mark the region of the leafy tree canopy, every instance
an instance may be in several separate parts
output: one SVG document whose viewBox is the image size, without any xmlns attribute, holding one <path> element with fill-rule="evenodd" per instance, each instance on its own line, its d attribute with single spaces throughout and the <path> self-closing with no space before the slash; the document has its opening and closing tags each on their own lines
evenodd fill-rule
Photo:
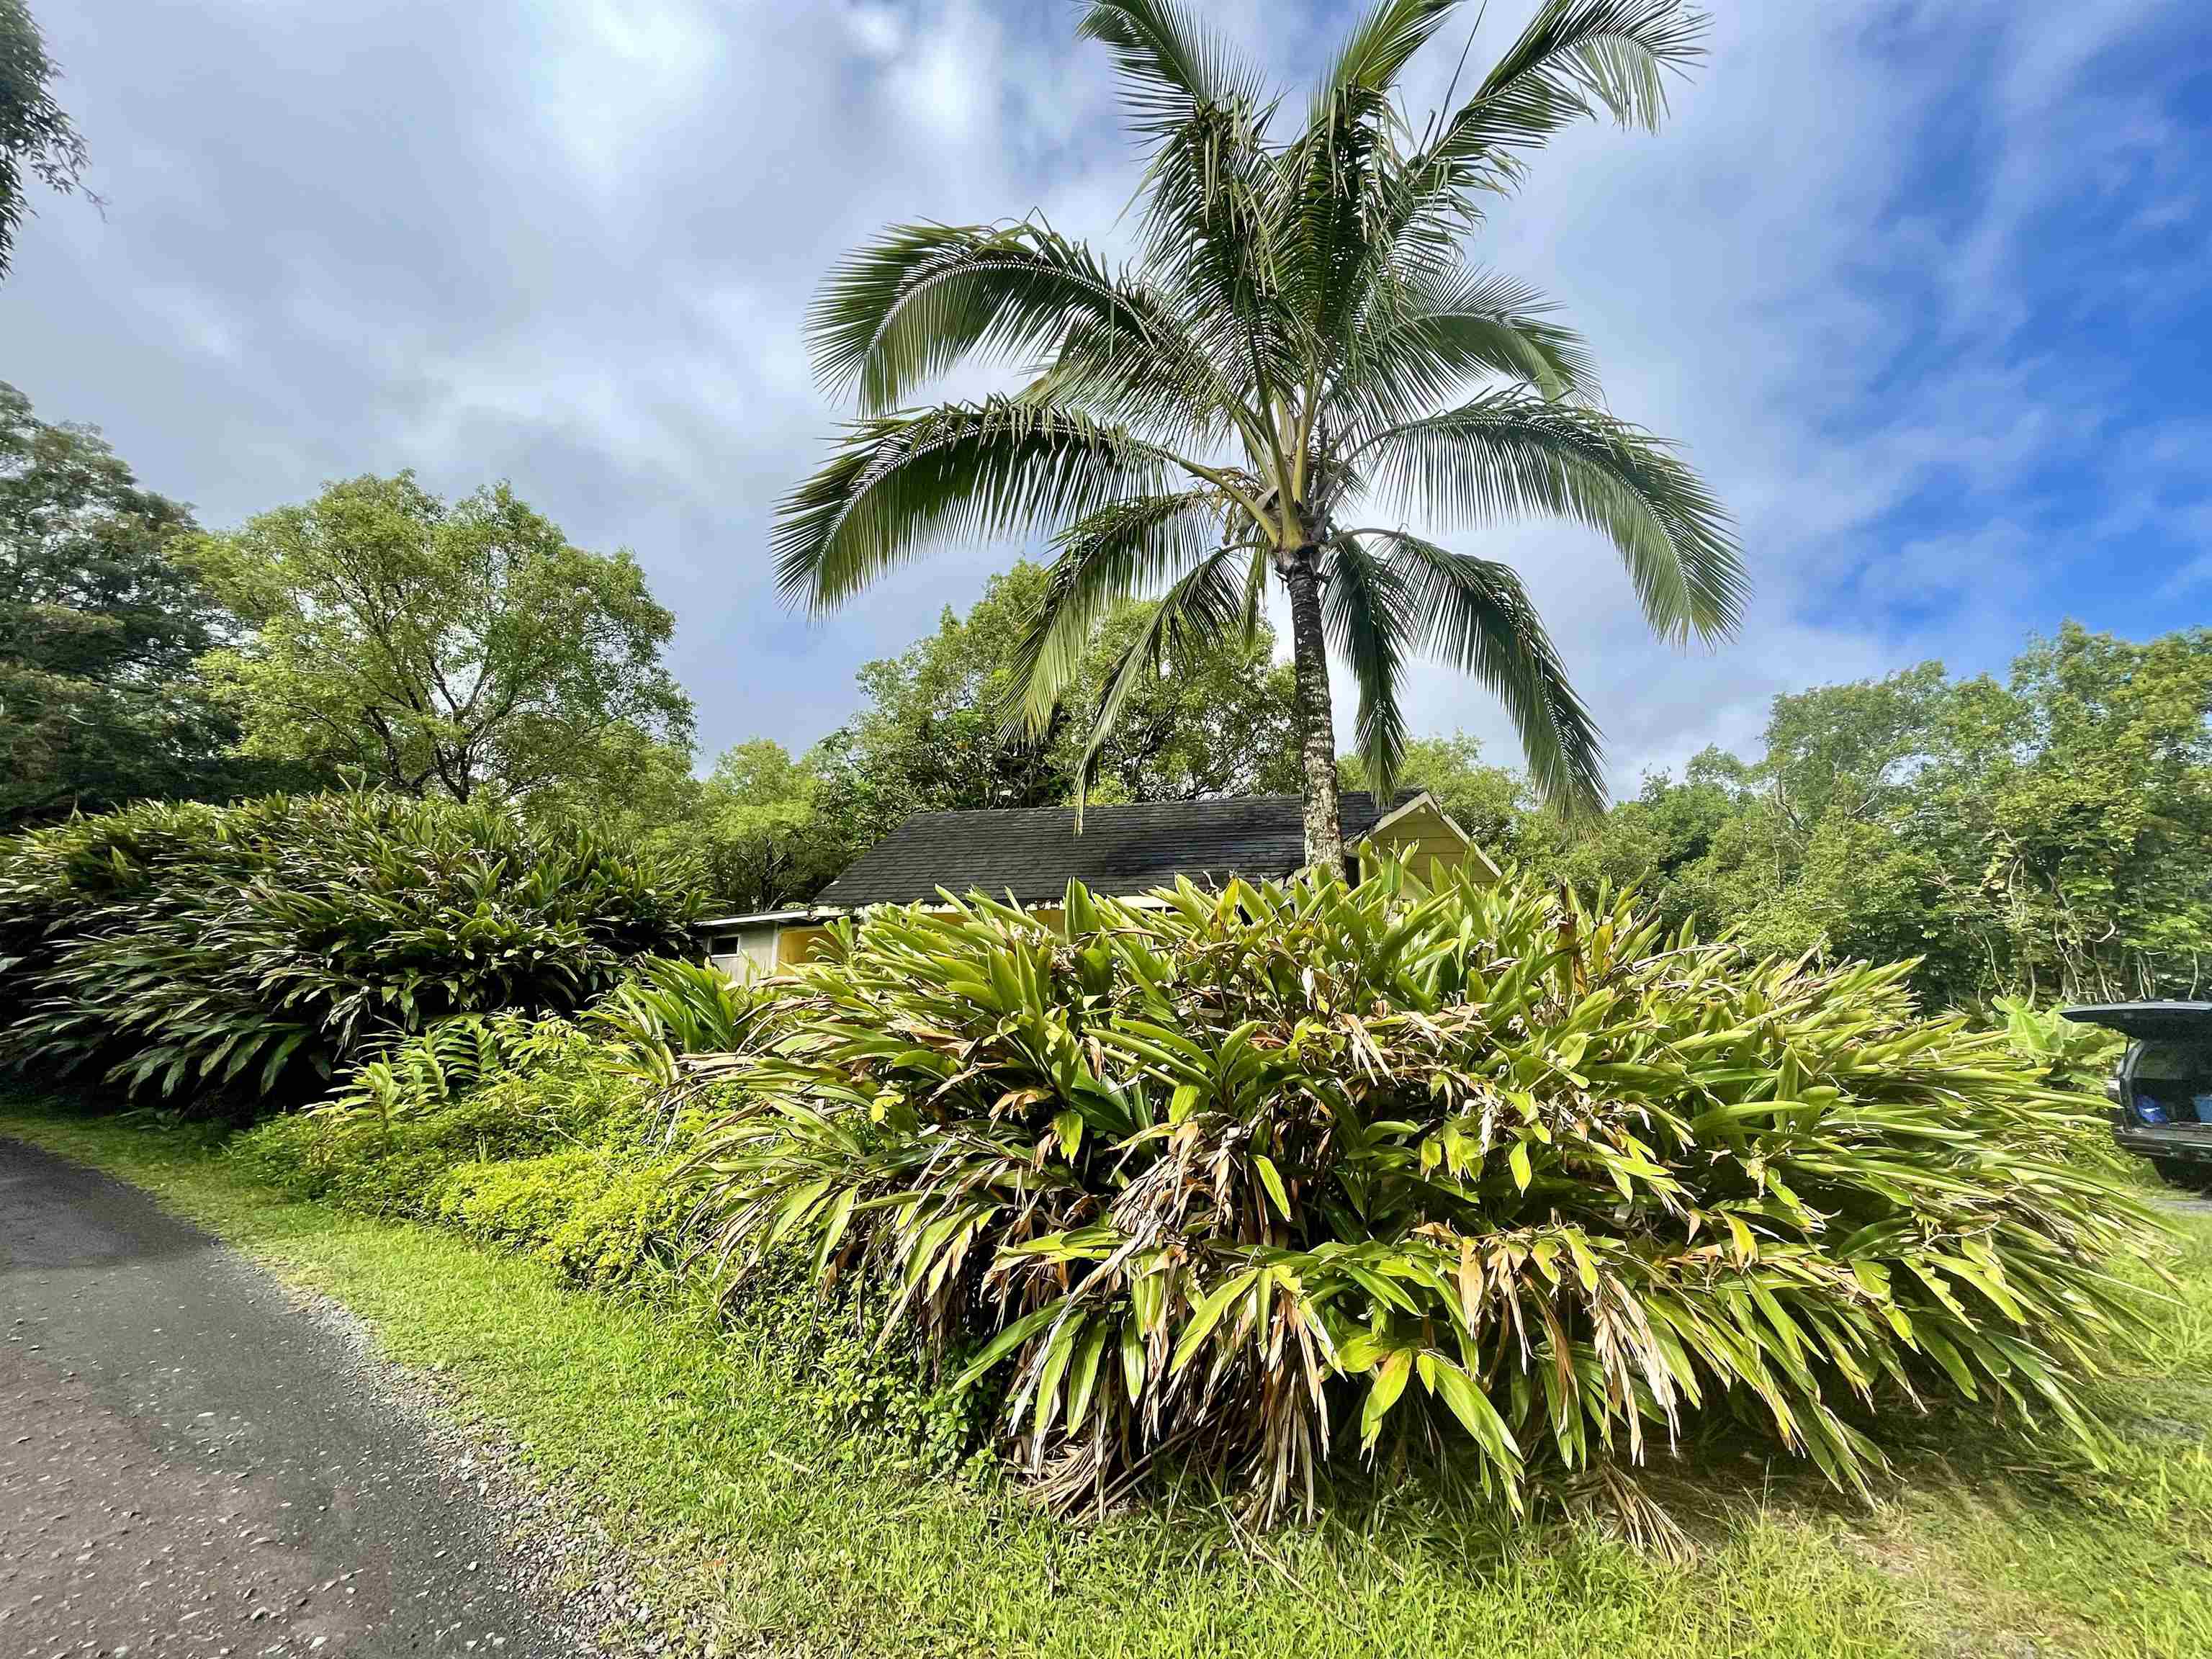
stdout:
<svg viewBox="0 0 2212 1659">
<path fill-rule="evenodd" d="M 239 772 L 219 759 L 235 732 L 195 676 L 194 660 L 221 638 L 229 621 L 194 574 L 171 556 L 193 524 L 187 507 L 139 486 L 129 468 L 89 427 L 41 422 L 21 392 L 0 383 L 0 823 L 9 827 L 79 809 L 99 811 L 138 798 L 222 796 L 240 782 Z"/>
<path fill-rule="evenodd" d="M 823 809 L 863 846 L 915 811 L 1071 804 L 1080 790 L 1090 735 L 1085 715 L 1063 708 L 1038 732 L 1012 720 L 1029 627 L 1051 574 L 1026 561 L 994 578 L 964 618 L 946 609 L 937 629 L 899 656 L 867 664 L 859 676 L 866 702 L 860 714 L 819 744 L 809 761 L 823 782 Z M 1191 641 L 1123 691 L 1121 718 L 1089 761 L 1099 780 L 1095 799 L 1158 800 L 1297 791 L 1295 684 L 1287 667 L 1273 663 L 1273 635 L 1261 618 L 1250 637 Z M 1106 696 L 1127 641 L 1152 626 L 1159 605 L 1133 600 L 1100 617 L 1078 658 L 1069 708 L 1083 711 Z"/>
<path fill-rule="evenodd" d="M 60 73 L 46 52 L 42 35 L 23 0 L 0 0 L 0 278 L 10 270 L 18 232 L 28 211 L 25 186 L 33 178 L 62 193 L 82 191 L 81 175 L 89 161 L 87 149 L 70 118 L 55 100 L 50 88 Z"/>
<path fill-rule="evenodd" d="M 628 551 L 602 556 L 576 547 L 502 483 L 449 505 L 403 474 L 334 483 L 312 501 L 262 514 L 229 535 L 202 538 L 192 556 L 218 592 L 258 630 L 251 641 L 210 653 L 209 672 L 242 724 L 249 752 L 343 767 L 388 788 L 467 799 L 486 787 L 521 797 L 566 779 L 600 778 L 615 787 L 640 735 L 689 749 L 692 706 L 659 659 L 674 625 Z"/>
<path fill-rule="evenodd" d="M 1646 887 L 1668 918 L 1736 926 L 1759 949 L 1871 959 L 1922 958 L 1916 982 L 1938 1001 L 1968 1001 L 2009 992 L 2040 1000 L 2203 994 L 2212 981 L 2212 629 L 2179 630 L 2140 645 L 2069 624 L 2018 657 L 2008 681 L 1948 678 L 1940 664 L 1777 698 L 1757 760 L 1707 751 L 1678 780 L 1661 775 L 1586 830 L 1523 817 L 1515 830 L 1523 848 L 1583 889 L 1601 879 Z"/>
<path fill-rule="evenodd" d="M 1085 758 L 1086 726 L 1079 712 L 1059 717 L 1040 739 L 1008 718 L 1024 629 L 1048 574 L 1025 562 L 995 577 L 964 616 L 947 608 L 934 630 L 898 655 L 867 664 L 858 675 L 864 703 L 854 717 L 799 757 L 763 738 L 726 750 L 704 780 L 690 775 L 687 757 L 660 745 L 640 744 L 625 765 L 622 799 L 593 807 L 591 791 L 547 791 L 547 804 L 610 812 L 657 848 L 685 854 L 718 905 L 738 911 L 769 910 L 804 902 L 867 847 L 915 811 L 1069 805 L 1076 797 Z M 1288 666 L 1273 661 L 1273 635 L 1261 619 L 1250 639 L 1186 648 L 1133 690 L 1112 738 L 1097 755 L 1094 799 L 1152 801 L 1297 791 L 1298 780 L 1294 686 Z M 1103 617 L 1086 647 L 1078 684 L 1081 697 L 1098 697 L 1127 638 L 1147 627 L 1157 607 L 1135 601 Z"/>
</svg>

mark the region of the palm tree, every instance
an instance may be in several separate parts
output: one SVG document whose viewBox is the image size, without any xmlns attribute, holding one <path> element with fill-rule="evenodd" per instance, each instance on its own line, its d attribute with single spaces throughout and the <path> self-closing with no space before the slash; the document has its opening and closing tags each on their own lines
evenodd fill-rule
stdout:
<svg viewBox="0 0 2212 1659">
<path fill-rule="evenodd" d="M 1415 131 L 1392 90 L 1409 61 L 1456 9 L 1456 0 L 1380 0 L 1345 43 L 1291 137 L 1279 137 L 1282 102 L 1174 0 L 1090 0 L 1079 30 L 1114 52 L 1127 116 L 1148 149 L 1136 261 L 1119 269 L 1034 218 L 992 227 L 896 226 L 835 268 L 809 319 L 817 376 L 860 409 L 833 458 L 783 501 L 774 541 L 784 594 L 824 611 L 937 538 L 1050 532 L 1056 553 L 1049 590 L 1022 646 L 1017 719 L 1042 732 L 1097 619 L 1118 600 L 1159 591 L 1158 611 L 1110 673 L 1091 718 L 1103 735 L 1134 685 L 1190 647 L 1255 624 L 1271 573 L 1286 592 L 1297 687 L 1308 858 L 1341 860 L 1328 655 L 1333 646 L 1358 687 L 1358 751 L 1377 792 L 1391 790 L 1406 736 L 1399 682 L 1409 653 L 1437 655 L 1487 684 L 1507 707 L 1540 789 L 1573 809 L 1602 803 L 1601 738 L 1514 569 L 1412 534 L 1396 518 L 1449 529 L 1541 513 L 1583 522 L 1619 550 L 1651 628 L 1672 641 L 1725 637 L 1738 623 L 1747 586 L 1726 513 L 1668 446 L 1602 408 L 1587 349 L 1533 290 L 1461 258 L 1488 198 L 1511 191 L 1549 135 L 1597 112 L 1650 127 L 1665 113 L 1664 76 L 1699 58 L 1705 17 L 1680 0 L 1549 0 L 1470 96 Z M 978 354 L 1026 366 L 1018 393 L 910 407 L 915 386 Z"/>
</svg>

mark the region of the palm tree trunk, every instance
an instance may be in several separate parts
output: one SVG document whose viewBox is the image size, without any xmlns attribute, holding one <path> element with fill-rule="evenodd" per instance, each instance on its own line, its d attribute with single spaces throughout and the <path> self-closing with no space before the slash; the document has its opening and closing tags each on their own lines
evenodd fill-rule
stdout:
<svg viewBox="0 0 2212 1659">
<path fill-rule="evenodd" d="M 1340 873 L 1344 866 L 1337 787 L 1334 737 L 1326 642 L 1314 550 L 1310 546 L 1287 550 L 1278 558 L 1278 569 L 1290 596 L 1297 714 L 1300 729 L 1303 780 L 1304 850 L 1308 864 Z"/>
</svg>

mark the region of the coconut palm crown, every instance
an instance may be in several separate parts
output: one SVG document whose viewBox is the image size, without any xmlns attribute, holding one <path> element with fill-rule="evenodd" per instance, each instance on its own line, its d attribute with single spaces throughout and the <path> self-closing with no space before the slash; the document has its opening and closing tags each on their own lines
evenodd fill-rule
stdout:
<svg viewBox="0 0 2212 1659">
<path fill-rule="evenodd" d="M 1705 17 L 1680 0 L 1549 0 L 1471 94 L 1415 129 L 1394 92 L 1408 63 L 1458 9 L 1456 0 L 1381 0 L 1350 34 L 1295 125 L 1255 75 L 1175 0 L 1090 0 L 1079 30 L 1115 54 L 1127 115 L 1146 150 L 1133 263 L 1116 267 L 1035 217 L 1000 226 L 896 226 L 833 270 L 809 319 L 817 376 L 860 410 L 830 460 L 783 501 L 773 541 L 784 594 L 824 611 L 939 539 L 1049 533 L 1055 550 L 1049 591 L 1022 644 L 1012 719 L 1042 731 L 1098 618 L 1124 599 L 1158 593 L 1158 611 L 1108 678 L 1092 720 L 1103 735 L 1140 675 L 1161 672 L 1184 650 L 1255 626 L 1271 573 L 1285 591 L 1295 656 L 1309 860 L 1340 860 L 1328 654 L 1333 647 L 1358 688 L 1358 749 L 1372 786 L 1388 795 L 1407 736 L 1400 687 L 1409 655 L 1434 655 L 1485 682 L 1504 702 L 1542 792 L 1572 808 L 1602 802 L 1601 738 L 1514 569 L 1411 533 L 1407 521 L 1440 533 L 1542 513 L 1582 522 L 1618 549 L 1651 627 L 1668 641 L 1718 640 L 1736 627 L 1747 586 L 1727 514 L 1668 446 L 1602 408 L 1588 349 L 1532 289 L 1462 258 L 1487 201 L 1518 185 L 1531 153 L 1571 122 L 1601 115 L 1651 128 L 1665 112 L 1665 78 L 1699 58 Z M 1013 362 L 1025 383 L 1012 394 L 916 407 L 916 388 L 975 356 Z"/>
</svg>

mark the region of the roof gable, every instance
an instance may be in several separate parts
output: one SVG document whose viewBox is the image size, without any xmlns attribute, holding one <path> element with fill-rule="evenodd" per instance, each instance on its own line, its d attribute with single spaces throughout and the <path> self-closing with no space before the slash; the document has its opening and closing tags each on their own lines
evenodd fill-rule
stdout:
<svg viewBox="0 0 2212 1659">
<path fill-rule="evenodd" d="M 860 857 L 816 897 L 821 907 L 854 910 L 876 903 L 910 903 L 932 898 L 940 886 L 963 896 L 971 890 L 1032 904 L 1060 897 L 1072 878 L 1109 896 L 1127 896 L 1173 883 L 1178 875 L 1218 887 L 1234 876 L 1258 881 L 1288 878 L 1305 862 L 1302 804 L 1296 795 L 1087 807 L 1079 835 L 1073 808 L 991 810 L 915 814 Z M 1371 794 L 1349 791 L 1340 797 L 1340 818 L 1347 843 L 1369 832 L 1379 816 Z"/>
</svg>

